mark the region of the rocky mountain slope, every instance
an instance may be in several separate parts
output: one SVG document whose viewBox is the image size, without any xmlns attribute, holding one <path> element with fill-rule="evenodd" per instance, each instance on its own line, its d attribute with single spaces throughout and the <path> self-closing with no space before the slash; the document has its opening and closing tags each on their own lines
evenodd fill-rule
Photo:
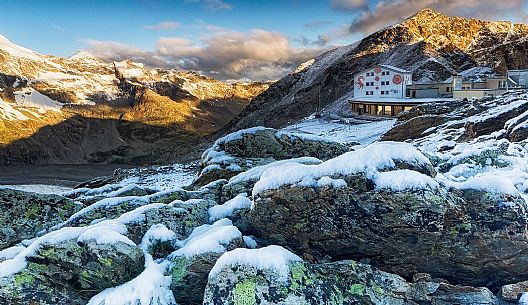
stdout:
<svg viewBox="0 0 528 305">
<path fill-rule="evenodd" d="M 69 58 L 47 56 L 19 46 L 0 36 L 0 164 L 112 162 L 120 163 L 142 163 L 165 162 L 189 153 L 198 144 L 198 139 L 221 127 L 243 109 L 252 97 L 256 96 L 268 87 L 268 83 L 243 83 L 227 84 L 190 72 L 173 70 L 149 69 L 141 64 L 129 61 L 107 63 L 85 52 L 81 52 Z"/>
<path fill-rule="evenodd" d="M 525 305 L 528 300 L 528 204 L 528 93 L 520 91 L 471 103 L 450 102 L 424 105 L 409 112 L 385 136 L 386 141 L 345 143 L 309 134 L 259 127 L 242 130 L 220 138 L 203 154 L 198 175 L 192 179 L 181 176 L 181 168 L 170 166 L 118 171 L 112 176 L 89 181 L 77 188 L 59 195 L 42 195 L 0 188 L 0 207 L 8 213 L 0 217 L 0 298 L 1 304 L 76 305 L 274 304 L 449 305 Z M 420 118 L 439 117 L 426 131 L 414 131 L 406 143 L 393 141 Z"/>
<path fill-rule="evenodd" d="M 351 45 L 338 48 L 328 52 L 306 63 L 274 84 L 266 91 L 254 99 L 246 109 L 230 124 L 225 128 L 224 133 L 257 125 L 277 127 L 299 120 L 315 112 L 320 101 L 323 107 L 343 102 L 353 94 L 353 75 L 376 64 L 387 64 L 407 69 L 413 72 L 414 81 L 420 82 L 445 80 L 455 73 L 477 66 L 489 66 L 499 73 L 504 73 L 507 69 L 528 68 L 528 25 L 505 22 L 492 22 L 456 17 L 449 17 L 430 9 L 426 9 L 400 23 L 381 30 Z M 283 114 L 277 117 L 276 113 Z M 329 107 L 335 109 L 340 107 Z"/>
</svg>

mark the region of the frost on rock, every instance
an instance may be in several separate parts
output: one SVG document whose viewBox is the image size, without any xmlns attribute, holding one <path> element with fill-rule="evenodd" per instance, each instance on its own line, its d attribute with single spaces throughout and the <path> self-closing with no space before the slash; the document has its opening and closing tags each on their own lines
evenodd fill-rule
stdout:
<svg viewBox="0 0 528 305">
<path fill-rule="evenodd" d="M 332 177 L 339 177 L 361 173 L 374 180 L 383 183 L 390 177 L 386 175 L 382 178 L 377 179 L 381 172 L 385 171 L 398 169 L 399 164 L 410 167 L 414 170 L 433 175 L 432 165 L 428 159 L 420 152 L 410 144 L 395 142 L 382 142 L 373 144 L 355 151 L 346 153 L 340 156 L 317 165 L 289 164 L 281 166 L 275 167 L 262 173 L 261 178 L 255 185 L 253 189 L 253 196 L 259 195 L 262 191 L 276 189 L 284 185 L 293 185 L 298 184 L 304 186 L 317 186 L 321 184 L 320 179 L 323 178 L 323 183 Z M 414 185 L 409 187 L 419 188 L 420 186 L 431 185 L 430 177 L 426 182 L 416 178 L 421 177 L 427 177 L 424 175 L 420 176 L 414 175 L 414 181 L 407 180 L 407 184 L 414 182 Z M 344 186 L 343 182 L 337 182 L 339 186 Z"/>
<path fill-rule="evenodd" d="M 312 157 L 322 159 L 328 159 L 341 154 L 349 150 L 347 146 L 332 140 L 314 135 L 281 131 L 269 128 L 257 127 L 238 131 L 216 141 L 212 147 L 205 151 L 202 157 L 200 173 L 193 184 L 200 186 L 219 179 L 228 179 L 239 173 L 257 166 L 265 165 L 277 160 L 281 160 L 304 157 Z"/>
<path fill-rule="evenodd" d="M 268 270 L 274 272 L 279 279 L 283 280 L 287 280 L 290 272 L 290 263 L 303 261 L 301 258 L 280 246 L 273 246 L 275 245 L 257 249 L 246 249 L 240 248 L 224 253 L 217 261 L 215 265 L 209 274 L 209 278 L 215 277 L 225 268 L 234 268 L 238 266 L 245 266 L 259 270 Z"/>
<path fill-rule="evenodd" d="M 433 189 L 439 187 L 439 183 L 432 178 L 419 172 L 413 171 L 406 169 L 401 170 L 397 170 L 388 172 L 381 172 L 375 177 L 374 181 L 378 190 L 383 189 L 389 189 L 395 191 L 415 190 L 426 189 Z"/>
<path fill-rule="evenodd" d="M 163 225 L 158 224 L 150 227 L 145 234 L 140 245 L 144 253 L 145 259 L 145 267 L 144 271 L 132 280 L 119 286 L 107 289 L 90 299 L 87 305 L 171 305 L 176 305 L 176 301 L 170 288 L 171 280 L 170 276 L 165 275 L 169 265 L 169 261 L 155 262 L 149 252 L 149 250 L 155 241 L 167 241 L 175 238 L 175 233 L 171 231 Z"/>
<path fill-rule="evenodd" d="M 190 236 L 185 240 L 177 244 L 181 248 L 173 252 L 172 256 L 184 256 L 191 257 L 210 252 L 213 253 L 222 253 L 227 251 L 226 246 L 230 244 L 233 240 L 242 238 L 241 232 L 234 226 L 230 220 L 224 218 L 215 222 L 211 225 L 206 224 L 194 229 Z"/>
<path fill-rule="evenodd" d="M 87 305 L 173 305 L 177 304 L 173 294 L 169 288 L 171 281 L 171 276 L 164 276 L 167 266 L 166 262 L 159 264 L 151 262 L 140 275 L 131 281 L 116 287 L 107 289 L 90 299 Z"/>
<path fill-rule="evenodd" d="M 247 199 L 247 194 L 243 193 L 245 194 L 240 194 L 228 201 L 221 205 L 217 205 L 210 208 L 208 212 L 209 214 L 209 220 L 212 221 L 232 216 L 233 212 L 240 209 L 247 209 L 251 208 L 252 202 L 248 197 Z"/>
</svg>

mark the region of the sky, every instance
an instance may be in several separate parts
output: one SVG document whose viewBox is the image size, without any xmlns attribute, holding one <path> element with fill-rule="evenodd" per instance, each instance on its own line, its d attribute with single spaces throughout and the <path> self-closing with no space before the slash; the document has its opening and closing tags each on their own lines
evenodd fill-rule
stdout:
<svg viewBox="0 0 528 305">
<path fill-rule="evenodd" d="M 47 0 L 0 1 L 0 33 L 15 43 L 44 54 L 68 57 L 82 50 L 107 60 L 118 60 L 131 59 L 155 67 L 194 70 L 224 80 L 266 80 L 279 78 L 303 62 L 335 47 L 352 43 L 377 30 L 400 21 L 414 14 L 421 9 L 429 7 L 449 15 L 473 17 L 489 20 L 509 20 L 515 22 L 524 22 L 527 14 L 528 0 L 282 0 L 95 0 L 87 1 L 71 0 L 67 1 Z"/>
</svg>

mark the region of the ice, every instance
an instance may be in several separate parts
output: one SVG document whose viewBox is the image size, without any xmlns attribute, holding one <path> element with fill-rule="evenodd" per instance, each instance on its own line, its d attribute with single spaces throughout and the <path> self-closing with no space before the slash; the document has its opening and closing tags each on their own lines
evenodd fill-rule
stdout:
<svg viewBox="0 0 528 305">
<path fill-rule="evenodd" d="M 355 120 L 338 120 L 330 121 L 323 119 L 310 118 L 304 120 L 299 123 L 285 127 L 280 131 L 286 133 L 293 133 L 296 135 L 312 135 L 323 138 L 336 142 L 343 143 L 348 143 L 357 142 L 364 146 L 372 143 L 377 140 L 393 126 L 396 120 L 383 120 L 371 122 Z"/>
<path fill-rule="evenodd" d="M 280 280 L 285 281 L 287 280 L 290 272 L 290 264 L 294 262 L 302 262 L 301 258 L 280 246 L 273 245 L 258 249 L 250 249 L 238 248 L 225 253 L 219 258 L 209 274 L 209 278 L 217 276 L 221 271 L 223 269 L 227 267 L 245 266 L 259 270 L 268 270 L 274 273 Z"/>
</svg>

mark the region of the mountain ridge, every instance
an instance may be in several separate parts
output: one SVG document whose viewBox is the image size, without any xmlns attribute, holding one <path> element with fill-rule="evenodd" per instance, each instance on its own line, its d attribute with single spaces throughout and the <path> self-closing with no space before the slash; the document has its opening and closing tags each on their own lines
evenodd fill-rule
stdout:
<svg viewBox="0 0 528 305">
<path fill-rule="evenodd" d="M 353 44 L 335 49 L 315 58 L 312 64 L 302 69 L 287 75 L 272 85 L 269 89 L 253 99 L 247 108 L 218 133 L 223 134 L 239 129 L 260 125 L 278 128 L 302 119 L 314 113 L 320 103 L 322 107 L 346 109 L 346 105 L 336 106 L 337 102 L 343 105 L 353 92 L 353 75 L 363 69 L 376 64 L 388 64 L 412 71 L 414 80 L 418 82 L 443 81 L 453 74 L 478 66 L 489 66 L 499 73 L 504 73 L 507 69 L 528 68 L 528 25 L 516 24 L 506 21 L 490 22 L 473 18 L 449 17 L 431 9 L 424 9 L 401 22 L 378 31 Z M 283 116 L 276 115 L 283 112 Z"/>
<path fill-rule="evenodd" d="M 123 162 L 136 164 L 136 160 L 148 163 L 169 162 L 174 158 L 193 152 L 189 148 L 198 146 L 200 138 L 220 128 L 243 109 L 251 98 L 267 88 L 270 83 L 226 83 L 190 71 L 154 69 L 133 61 L 107 62 L 85 52 L 66 58 L 43 55 L 15 44 L 0 35 L 0 160 L 0 164 L 9 165 L 36 163 Z M 100 129 L 100 133 L 113 137 L 106 142 L 112 144 L 105 147 L 83 136 L 73 139 L 66 134 L 73 128 L 73 133 L 83 133 L 92 120 Z M 62 147 L 95 147 L 84 151 L 89 153 L 74 157 L 57 158 L 52 152 Z M 31 138 L 44 126 L 48 137 L 75 141 L 61 144 L 51 141 L 46 142 L 43 137 Z M 145 132 L 129 132 L 122 128 L 116 128 L 116 124 L 133 126 Z M 154 138 L 155 134 L 161 137 L 172 137 L 173 142 Z M 160 154 L 156 144 L 165 146 Z M 162 133 L 148 134 L 153 129 Z M 156 150 L 158 155 L 146 156 Z M 178 132 L 189 136 L 177 137 Z M 40 156 L 39 151 L 47 153 Z"/>
</svg>

